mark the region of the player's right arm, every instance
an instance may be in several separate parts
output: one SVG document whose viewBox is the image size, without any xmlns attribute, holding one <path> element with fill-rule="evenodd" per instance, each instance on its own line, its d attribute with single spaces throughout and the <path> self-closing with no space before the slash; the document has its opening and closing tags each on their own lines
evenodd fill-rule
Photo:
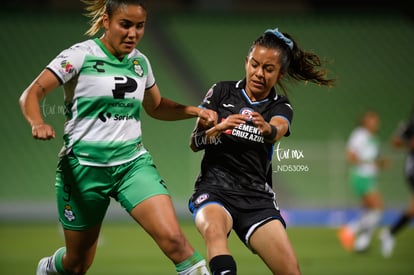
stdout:
<svg viewBox="0 0 414 275">
<path fill-rule="evenodd" d="M 36 139 L 47 140 L 55 138 L 55 132 L 53 128 L 49 125 L 45 123 L 42 116 L 39 102 L 49 93 L 60 85 L 60 82 L 56 76 L 49 70 L 45 68 L 39 75 L 23 92 L 19 99 L 20 106 L 23 114 L 26 119 L 29 123 L 32 129 L 32 136 Z"/>
</svg>

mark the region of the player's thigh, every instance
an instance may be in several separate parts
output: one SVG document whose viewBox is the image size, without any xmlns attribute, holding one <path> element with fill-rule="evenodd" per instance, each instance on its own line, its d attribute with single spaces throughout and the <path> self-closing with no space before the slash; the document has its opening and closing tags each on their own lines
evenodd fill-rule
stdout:
<svg viewBox="0 0 414 275">
<path fill-rule="evenodd" d="M 130 215 L 153 237 L 155 241 L 160 244 L 164 240 L 168 240 L 174 238 L 183 234 L 180 228 L 178 220 L 170 196 L 163 194 L 159 195 L 156 195 L 146 199 L 137 205 L 130 211 Z"/>
<path fill-rule="evenodd" d="M 257 228 L 250 238 L 249 243 L 254 252 L 258 254 L 273 272 L 277 272 L 277 274 L 284 274 L 288 271 L 293 273 L 291 274 L 298 274 L 299 271 L 297 258 L 293 248 L 283 225 L 279 220 L 273 220 L 268 222 Z"/>
<path fill-rule="evenodd" d="M 216 202 L 210 202 L 203 205 L 197 210 L 195 217 L 195 223 L 197 228 L 204 237 L 208 239 L 214 239 L 221 238 L 226 239 L 232 228 L 232 218 L 229 212 L 220 204 Z"/>
<path fill-rule="evenodd" d="M 85 230 L 101 223 L 109 205 L 110 200 L 107 194 L 110 187 L 107 183 L 108 179 L 104 170 L 105 168 L 100 168 L 80 165 L 77 159 L 73 157 L 65 156 L 60 159 L 56 173 L 56 182 L 55 186 L 59 219 L 62 224 L 63 228 L 76 231 Z"/>
<path fill-rule="evenodd" d="M 166 185 L 152 161 L 152 157 L 148 154 L 144 154 L 137 159 L 131 162 L 126 166 L 121 168 L 125 170 L 125 175 L 116 190 L 116 198 L 129 213 L 138 205 L 144 201 L 154 196 L 163 195 L 169 195 Z M 119 171 L 120 175 L 124 171 Z"/>
</svg>

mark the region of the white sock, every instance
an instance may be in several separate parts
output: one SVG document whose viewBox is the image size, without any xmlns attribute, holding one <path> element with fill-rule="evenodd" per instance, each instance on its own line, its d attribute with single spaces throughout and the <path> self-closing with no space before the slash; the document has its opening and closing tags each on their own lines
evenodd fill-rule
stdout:
<svg viewBox="0 0 414 275">
<path fill-rule="evenodd" d="M 366 210 L 358 220 L 351 223 L 350 226 L 351 230 L 356 234 L 360 233 L 361 232 L 371 232 L 371 235 L 375 229 L 378 225 L 381 219 L 382 215 L 382 211 L 380 210 Z"/>
<path fill-rule="evenodd" d="M 207 270 L 206 262 L 207 261 L 204 260 L 200 261 L 194 265 L 180 272 L 178 272 L 178 275 L 210 275 L 210 273 L 208 269 Z"/>
</svg>

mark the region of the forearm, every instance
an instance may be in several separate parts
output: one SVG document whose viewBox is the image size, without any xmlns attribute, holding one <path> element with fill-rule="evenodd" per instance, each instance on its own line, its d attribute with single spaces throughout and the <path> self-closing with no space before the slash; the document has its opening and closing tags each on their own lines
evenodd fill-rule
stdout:
<svg viewBox="0 0 414 275">
<path fill-rule="evenodd" d="M 199 151 L 205 149 L 205 146 L 209 144 L 215 144 L 219 142 L 220 142 L 220 136 L 224 129 L 220 124 L 218 124 L 206 130 L 204 129 L 196 128 L 193 132 L 191 136 L 190 145 L 191 148 L 194 152 Z"/>
<path fill-rule="evenodd" d="M 52 72 L 45 68 L 40 74 L 25 90 L 20 97 L 19 101 L 22 112 L 24 116 L 31 126 L 34 126 L 44 124 L 44 121 L 41 114 L 41 108 L 39 103 L 46 95 L 59 86 L 60 82 Z"/>
<path fill-rule="evenodd" d="M 171 121 L 176 120 L 180 120 L 199 116 L 200 110 L 202 109 L 194 106 L 188 106 L 180 104 L 165 98 L 161 98 L 160 104 L 153 110 L 148 112 L 152 117 L 161 120 Z"/>
<path fill-rule="evenodd" d="M 19 100 L 20 107 L 24 116 L 30 125 L 33 126 L 40 125 L 44 123 L 44 121 L 41 115 L 41 111 L 39 103 L 39 99 L 36 93 L 34 92 L 29 92 L 29 90 L 26 90 L 22 95 Z"/>
<path fill-rule="evenodd" d="M 278 128 L 275 126 L 269 123 L 268 122 L 269 131 L 265 133 L 263 133 L 263 136 L 266 142 L 271 143 L 273 144 L 281 138 L 280 133 L 278 136 Z"/>
</svg>

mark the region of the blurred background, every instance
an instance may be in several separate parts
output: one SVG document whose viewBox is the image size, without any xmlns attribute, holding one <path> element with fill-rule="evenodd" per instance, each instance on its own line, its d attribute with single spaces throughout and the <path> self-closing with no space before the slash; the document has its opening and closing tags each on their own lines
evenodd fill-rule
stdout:
<svg viewBox="0 0 414 275">
<path fill-rule="evenodd" d="M 414 14 L 407 1 L 391 0 L 364 1 L 288 0 L 240 0 L 164 0 L 148 2 L 149 15 L 145 36 L 138 47 L 151 61 L 157 82 L 164 96 L 185 104 L 198 105 L 212 84 L 222 80 L 237 80 L 244 77 L 244 59 L 251 44 L 265 29 L 278 27 L 282 31 L 291 34 L 302 48 L 316 53 L 328 61 L 329 76 L 337 79 L 337 85 L 331 89 L 309 84 L 290 85 L 288 93 L 295 113 L 290 136 L 275 145 L 274 166 L 274 181 L 279 203 L 290 225 L 305 225 L 315 223 L 332 226 L 340 225 L 359 205 L 347 182 L 347 167 L 344 156 L 347 139 L 361 113 L 368 109 L 375 109 L 381 116 L 380 136 L 383 156 L 390 159 L 391 165 L 380 174 L 379 187 L 383 194 L 387 212 L 383 222 L 387 223 L 397 211 L 407 204 L 409 194 L 403 178 L 403 164 L 406 152 L 391 148 L 390 139 L 399 122 L 406 119 L 414 106 L 414 24 Z M 46 121 L 55 127 L 57 138 L 51 141 L 37 141 L 32 139 L 31 130 L 21 113 L 18 103 L 19 96 L 44 67 L 63 49 L 88 38 L 84 33 L 88 28 L 88 19 L 83 16 L 83 3 L 71 0 L 16 0 L 3 2 L 0 13 L 0 46 L 1 117 L 0 151 L 2 155 L 0 194 L 0 221 L 39 220 L 56 220 L 54 186 L 54 175 L 64 122 L 63 91 L 59 88 L 40 103 Z M 143 120 L 144 144 L 150 151 L 161 174 L 167 182 L 180 217 L 188 219 L 187 201 L 199 170 L 202 153 L 193 153 L 189 148 L 189 136 L 196 120 L 161 122 L 145 116 Z M 126 215 L 117 203 L 112 203 L 108 219 L 124 219 Z"/>
</svg>

